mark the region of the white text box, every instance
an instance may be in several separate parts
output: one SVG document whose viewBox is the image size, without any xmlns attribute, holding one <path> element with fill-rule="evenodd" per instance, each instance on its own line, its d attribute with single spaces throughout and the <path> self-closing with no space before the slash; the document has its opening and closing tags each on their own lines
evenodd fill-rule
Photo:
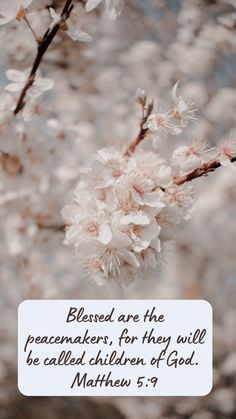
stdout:
<svg viewBox="0 0 236 419">
<path fill-rule="evenodd" d="M 210 392 L 212 385 L 212 310 L 210 304 L 203 300 L 28 300 L 21 303 L 18 314 L 18 385 L 21 392 L 29 396 L 89 396 L 201 396 Z"/>
</svg>

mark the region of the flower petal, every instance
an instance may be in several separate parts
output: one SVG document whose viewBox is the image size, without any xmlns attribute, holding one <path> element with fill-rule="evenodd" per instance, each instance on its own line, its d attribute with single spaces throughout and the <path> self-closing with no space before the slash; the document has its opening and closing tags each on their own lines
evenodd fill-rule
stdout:
<svg viewBox="0 0 236 419">
<path fill-rule="evenodd" d="M 106 9 L 105 10 L 107 15 L 110 19 L 115 20 L 118 15 L 120 15 L 122 8 L 122 1 L 120 0 L 106 0 L 106 6 L 105 4 Z"/>
<path fill-rule="evenodd" d="M 144 202 L 147 206 L 160 208 L 164 208 L 165 206 L 165 204 L 161 201 L 160 200 L 160 196 L 159 192 L 149 192 L 151 193 L 146 193 L 144 197 Z"/>
<path fill-rule="evenodd" d="M 172 90 L 172 97 L 175 103 L 179 102 L 178 101 L 177 90 L 179 83 L 179 81 L 177 81 Z"/>
<path fill-rule="evenodd" d="M 75 41 L 88 42 L 90 42 L 92 38 L 89 34 L 85 32 L 80 29 L 76 29 L 78 30 L 68 30 L 67 33 L 70 38 Z"/>
<path fill-rule="evenodd" d="M 37 89 L 41 92 L 47 91 L 52 89 L 54 85 L 54 81 L 52 79 L 46 78 L 39 78 L 35 80 L 35 85 L 36 89 Z"/>
<path fill-rule="evenodd" d="M 58 15 L 52 7 L 49 7 L 49 11 L 50 15 L 53 20 L 52 24 L 53 23 L 55 24 L 60 21 L 61 18 L 59 14 Z"/>
<path fill-rule="evenodd" d="M 7 77 L 10 81 L 19 82 L 25 82 L 27 77 L 23 71 L 12 69 L 10 69 L 6 71 L 6 75 Z"/>
<path fill-rule="evenodd" d="M 127 247 L 132 243 L 132 240 L 125 234 L 121 232 L 118 232 L 113 235 L 110 245 L 112 245 L 110 246 L 116 249 L 119 249 Z"/>
<path fill-rule="evenodd" d="M 221 157 L 220 155 L 219 161 L 222 166 L 225 167 L 233 169 L 235 172 L 236 170 L 236 165 L 233 163 L 231 161 L 227 156 L 223 155 Z"/>
<path fill-rule="evenodd" d="M 135 267 L 139 267 L 140 265 L 140 264 L 136 256 L 130 251 L 121 251 L 120 253 L 124 261 L 131 265 Z"/>
<path fill-rule="evenodd" d="M 5 86 L 4 90 L 8 91 L 9 92 L 17 92 L 21 90 L 23 87 L 25 85 L 21 82 L 18 82 L 14 83 L 10 83 L 6 86 Z"/>
<path fill-rule="evenodd" d="M 123 217 L 122 217 L 120 221 L 122 225 L 127 225 L 133 223 L 133 224 L 142 225 L 146 225 L 150 223 L 150 221 L 149 217 L 145 214 L 138 212 L 140 213 L 135 213 L 126 215 Z"/>
<path fill-rule="evenodd" d="M 185 99 L 180 98 L 178 104 L 178 110 L 181 116 L 182 113 L 186 113 L 189 109 L 189 107 L 186 101 L 183 100 Z"/>
<path fill-rule="evenodd" d="M 112 237 L 112 233 L 111 228 L 107 225 L 101 225 L 99 228 L 99 232 L 98 239 L 101 243 L 106 244 L 107 244 L 111 241 Z"/>
<path fill-rule="evenodd" d="M 85 7 L 87 12 L 89 12 L 96 8 L 99 4 L 102 1 L 100 0 L 88 0 Z"/>
<path fill-rule="evenodd" d="M 79 217 L 79 208 L 77 205 L 73 204 L 69 204 L 69 205 L 64 206 L 61 211 L 61 215 L 65 222 L 69 224 L 74 222 L 78 221 Z"/>
<path fill-rule="evenodd" d="M 67 228 L 65 236 L 65 241 L 68 243 L 76 243 L 78 240 L 80 236 L 80 232 L 81 230 L 80 226 L 75 225 L 71 225 L 71 226 Z"/>
</svg>

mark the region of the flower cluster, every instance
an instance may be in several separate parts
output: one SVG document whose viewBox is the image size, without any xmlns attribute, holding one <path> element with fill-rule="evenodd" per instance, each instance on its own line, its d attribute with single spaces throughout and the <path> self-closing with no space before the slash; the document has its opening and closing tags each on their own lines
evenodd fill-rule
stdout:
<svg viewBox="0 0 236 419">
<path fill-rule="evenodd" d="M 1 0 L 0 9 L 0 25 L 6 24 L 16 19 L 20 20 L 25 18 L 26 9 L 30 6 L 33 0 Z M 104 2 L 105 8 L 105 13 L 110 19 L 114 20 L 120 15 L 122 8 L 123 4 L 123 0 L 87 0 L 85 8 L 87 12 L 94 10 L 100 3 Z M 77 29 L 73 28 L 73 24 L 69 23 L 69 27 L 65 30 L 68 34 L 73 40 L 81 40 L 86 42 L 90 40 L 90 36 L 77 27 Z M 52 25 L 60 23 L 60 17 L 50 6 L 49 10 L 51 16 L 53 20 Z"/>
<path fill-rule="evenodd" d="M 105 4 L 105 13 L 110 19 L 115 20 L 117 16 L 121 13 L 122 6 L 123 4 L 123 0 L 87 0 L 86 7 L 86 11 L 89 12 L 96 8 L 100 3 L 104 2 Z"/>
<path fill-rule="evenodd" d="M 92 162 L 91 167 L 82 174 L 82 178 L 74 192 L 73 203 L 64 207 L 62 213 L 67 226 L 65 243 L 73 246 L 91 278 L 101 285 L 107 279 L 115 279 L 124 283 L 129 283 L 149 268 L 154 269 L 158 266 L 161 251 L 171 236 L 168 231 L 188 216 L 193 200 L 191 187 L 178 187 L 174 184 L 171 169 L 164 159 L 152 152 L 137 153 L 126 160 L 122 153 L 112 149 L 104 149 L 99 151 Z"/>
<path fill-rule="evenodd" d="M 172 93 L 173 105 L 170 109 L 164 110 L 164 111 L 158 108 L 154 111 L 154 102 L 150 102 L 149 108 L 151 104 L 151 111 L 149 114 L 147 106 L 147 117 L 143 126 L 144 129 L 149 131 L 152 135 L 153 139 L 153 147 L 156 148 L 157 147 L 161 136 L 167 137 L 170 133 L 170 135 L 177 135 L 181 134 L 188 124 L 188 122 L 196 120 L 196 110 L 194 107 L 192 102 L 182 97 L 177 95 L 177 90 L 179 83 L 178 81 L 172 89 Z M 146 93 L 139 88 L 136 95 L 137 102 L 143 107 L 145 112 L 147 100 Z"/>
<path fill-rule="evenodd" d="M 16 105 L 16 100 L 19 95 L 19 93 L 24 87 L 28 79 L 30 68 L 23 71 L 14 69 L 10 69 L 6 71 L 6 76 L 10 82 L 6 85 L 4 89 L 7 93 L 3 92 L 0 96 L 0 127 L 5 124 L 9 122 L 13 117 L 13 112 Z M 46 78 L 41 77 L 40 71 L 35 78 L 33 85 L 28 89 L 27 96 L 27 101 L 22 113 L 22 117 L 24 121 L 28 121 L 32 119 L 36 111 L 37 113 L 37 107 L 39 98 L 46 92 L 52 89 L 54 84 L 53 80 Z"/>
<path fill-rule="evenodd" d="M 61 24 L 61 29 L 65 31 L 70 38 L 74 41 L 86 42 L 90 42 L 91 41 L 91 37 L 88 33 L 83 31 L 78 25 L 76 13 L 74 13 L 75 18 L 73 19 L 68 20 L 67 24 L 64 22 L 62 26 Z M 49 10 L 52 21 L 50 27 L 52 29 L 54 25 L 58 24 L 61 20 L 61 16 L 60 15 L 56 13 L 54 9 L 50 7 Z"/>
<path fill-rule="evenodd" d="M 152 150 L 136 150 L 137 145 L 146 137 L 160 140 L 162 134 L 174 134 L 181 133 L 186 126 L 186 121 L 195 119 L 195 110 L 190 102 L 177 95 L 177 83 L 173 89 L 172 94 L 175 106 L 164 114 L 161 121 L 160 114 L 155 111 L 154 100 L 149 103 L 145 92 L 138 88 L 136 95 L 136 100 L 142 108 L 142 116 L 141 129 L 138 138 L 126 152 L 119 151 L 109 148 L 100 150 L 93 159 L 89 168 L 85 168 L 81 174 L 79 183 L 74 192 L 73 202 L 62 209 L 62 213 L 66 226 L 65 244 L 74 247 L 76 256 L 80 261 L 89 277 L 99 284 L 103 284 L 107 280 L 115 280 L 121 283 L 128 284 L 138 277 L 144 276 L 148 270 L 156 270 L 168 244 L 174 237 L 176 226 L 190 217 L 194 200 L 193 188 L 187 182 L 186 174 L 192 174 L 195 178 L 216 169 L 212 162 L 217 162 L 222 165 L 234 167 L 232 160 L 236 154 L 236 146 L 234 142 L 215 148 L 210 148 L 206 142 L 195 139 L 191 144 L 179 147 L 174 150 L 170 161 L 166 161 L 163 157 Z"/>
<path fill-rule="evenodd" d="M 9 0 L 2 0 L 0 6 L 0 25 L 8 23 L 13 20 L 20 18 L 21 7 L 22 8 L 27 8 L 31 4 L 33 0 L 13 0 L 15 1 Z"/>
</svg>

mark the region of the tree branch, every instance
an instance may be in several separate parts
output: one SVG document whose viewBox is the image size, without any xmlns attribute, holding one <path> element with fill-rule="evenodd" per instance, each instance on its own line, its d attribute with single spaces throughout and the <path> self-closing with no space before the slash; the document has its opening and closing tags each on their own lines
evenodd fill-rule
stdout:
<svg viewBox="0 0 236 419">
<path fill-rule="evenodd" d="M 203 176 L 207 176 L 209 172 L 214 172 L 217 168 L 221 167 L 221 163 L 217 160 L 211 160 L 207 163 L 203 163 L 200 167 L 185 175 L 174 179 L 174 183 L 179 186 L 185 183 L 193 180 Z M 231 163 L 236 161 L 236 157 L 235 157 L 231 159 Z"/>
<path fill-rule="evenodd" d="M 148 128 L 144 128 L 144 126 L 148 119 L 152 111 L 154 106 L 154 102 L 153 101 L 149 103 L 146 108 L 146 96 L 145 98 L 140 100 L 139 103 L 141 105 L 142 109 L 142 117 L 140 125 L 140 130 L 137 136 L 132 142 L 126 150 L 124 154 L 124 157 L 128 157 L 134 152 L 136 148 L 139 144 L 146 136 L 149 131 L 149 129 Z"/>
<path fill-rule="evenodd" d="M 57 232 L 63 232 L 65 229 L 65 225 L 63 224 L 44 224 L 41 222 L 37 222 L 36 224 L 39 230 L 49 230 L 49 231 L 51 230 Z"/>
<path fill-rule="evenodd" d="M 125 157 L 129 157 L 135 150 L 138 145 L 145 137 L 148 130 L 143 128 L 143 124 L 141 124 L 140 130 L 138 135 L 129 146 L 126 150 L 124 155 Z"/>
<path fill-rule="evenodd" d="M 34 38 L 37 43 L 40 43 L 40 39 L 37 35 L 30 22 L 28 19 L 26 12 L 24 10 L 24 14 L 23 19 L 31 32 L 33 34 Z"/>
<path fill-rule="evenodd" d="M 54 25 L 49 27 L 46 31 L 39 43 L 37 53 L 33 64 L 27 81 L 19 97 L 16 107 L 13 112 L 15 116 L 24 108 L 25 104 L 25 97 L 29 89 L 34 83 L 37 72 L 42 60 L 44 55 L 55 37 L 61 26 L 69 17 L 73 8 L 73 3 L 72 5 L 73 0 L 65 0 L 64 5 L 60 14 L 60 20 Z"/>
<path fill-rule="evenodd" d="M 142 107 L 142 117 L 140 125 L 140 129 L 137 136 L 131 143 L 124 153 L 124 157 L 128 158 L 135 152 L 136 148 L 142 140 L 146 137 L 149 132 L 149 128 L 145 125 L 153 109 L 154 103 L 153 101 L 149 103 L 146 108 L 146 96 L 138 100 Z M 216 159 L 212 159 L 207 162 L 203 163 L 200 167 L 185 175 L 178 177 L 174 177 L 174 184 L 178 186 L 185 184 L 187 182 L 191 181 L 200 177 L 204 177 L 208 176 L 208 173 L 213 172 L 218 168 L 221 167 L 220 161 Z M 231 163 L 236 162 L 236 156 L 231 159 Z M 164 191 L 165 191 L 165 188 L 160 188 Z"/>
</svg>

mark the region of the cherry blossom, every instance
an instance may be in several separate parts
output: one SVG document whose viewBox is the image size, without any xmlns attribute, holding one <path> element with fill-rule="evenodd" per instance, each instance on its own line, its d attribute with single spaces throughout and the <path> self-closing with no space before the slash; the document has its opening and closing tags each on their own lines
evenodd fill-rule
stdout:
<svg viewBox="0 0 236 419">
<path fill-rule="evenodd" d="M 224 144 L 223 144 L 219 147 L 217 157 L 219 161 L 222 166 L 228 167 L 234 170 L 235 172 L 236 168 L 234 163 L 232 163 L 232 159 L 236 156 L 236 142 L 231 141 Z"/>
<path fill-rule="evenodd" d="M 103 150 L 99 150 L 95 158 L 92 162 L 90 172 L 91 180 L 95 183 L 97 190 L 99 188 L 103 189 L 119 181 L 124 172 L 127 170 L 126 161 L 125 163 L 123 156 L 118 152 L 120 151 L 105 149 L 101 149 Z"/>
<path fill-rule="evenodd" d="M 122 7 L 123 3 L 123 0 L 87 0 L 86 7 L 86 11 L 89 12 L 96 8 L 102 1 L 105 1 L 105 12 L 110 19 L 115 20 L 117 17 L 121 12 Z"/>
<path fill-rule="evenodd" d="M 78 208 L 76 204 L 72 205 L 72 204 L 63 208 L 62 214 L 65 220 L 70 223 L 71 221 L 75 222 L 67 229 L 66 234 L 65 242 L 69 244 L 78 238 L 79 240 L 77 246 L 79 246 L 80 241 L 97 240 L 103 244 L 108 244 L 111 240 L 112 236 L 111 229 L 106 221 L 105 214 L 103 211 L 97 211 L 94 209 L 86 208 L 84 212 L 78 213 Z"/>
<path fill-rule="evenodd" d="M 172 116 L 181 122 L 182 127 L 185 127 L 188 121 L 196 120 L 196 115 L 195 117 L 196 110 L 193 105 L 193 103 L 186 100 L 182 97 L 177 95 L 177 89 L 179 84 L 179 80 L 174 86 L 172 91 L 172 95 L 175 105 L 174 110 L 173 108 Z"/>
<path fill-rule="evenodd" d="M 166 111 L 168 112 L 161 112 L 153 113 L 149 116 L 147 122 L 143 125 L 145 126 L 143 127 L 148 129 L 153 133 L 157 135 L 162 134 L 168 134 L 169 133 L 173 135 L 177 135 L 181 133 L 182 131 L 181 127 L 173 121 L 170 111 Z"/>
<path fill-rule="evenodd" d="M 205 154 L 213 150 L 209 148 L 208 142 L 194 139 L 190 145 L 181 146 L 174 150 L 172 158 L 172 164 L 181 167 L 182 172 L 190 172 L 198 167 L 204 162 L 204 158 L 206 158 Z"/>
<path fill-rule="evenodd" d="M 71 18 L 65 23 L 64 21 L 61 27 L 73 41 L 90 42 L 91 40 L 91 36 L 87 33 L 85 32 L 78 26 L 77 19 L 73 19 Z M 52 22 L 50 26 L 51 28 L 57 24 L 61 22 L 61 16 L 55 12 L 55 11 L 51 6 L 49 9 L 50 15 L 52 19 Z"/>
<path fill-rule="evenodd" d="M 163 244 L 162 228 L 157 220 L 167 206 L 172 208 L 178 216 L 169 220 L 170 223 L 179 223 L 181 219 L 188 218 L 192 200 L 191 187 L 187 188 L 174 186 L 170 168 L 164 160 L 159 158 L 153 153 L 137 153 L 126 160 L 119 150 L 103 149 L 94 157 L 90 167 L 83 173 L 83 177 L 75 191 L 73 203 L 63 208 L 62 215 L 67 226 L 65 240 L 65 244 L 72 246 L 76 250 L 76 254 L 89 277 L 93 278 L 94 282 L 101 283 L 103 274 L 103 280 L 111 281 L 116 279 L 120 282 L 127 282 L 123 274 L 129 267 L 133 274 L 133 281 L 138 274 L 138 269 L 144 269 L 147 263 L 142 253 L 148 249 L 156 256 L 152 260 L 152 266 L 155 260 L 157 265 L 159 261 Z M 116 197 L 112 202 L 112 206 L 97 193 L 101 188 L 108 193 L 112 191 Z M 165 177 L 165 189 L 160 185 Z M 164 168 L 168 174 L 163 177 Z"/>
<path fill-rule="evenodd" d="M 87 275 L 97 283 L 102 284 L 107 281 L 117 281 L 121 283 L 127 283 L 126 274 L 128 274 L 128 284 L 149 269 L 156 269 L 164 255 L 167 243 L 174 238 L 177 225 L 190 218 L 195 200 L 195 195 L 192 185 L 185 183 L 193 178 L 204 175 L 204 169 L 207 173 L 218 167 L 218 161 L 223 165 L 232 167 L 232 160 L 236 154 L 236 147 L 234 142 L 227 145 L 222 145 L 217 152 L 218 160 L 214 160 L 215 148 L 210 148 L 207 142 L 195 138 L 189 145 L 184 145 L 174 149 L 171 161 L 152 151 L 138 151 L 140 141 L 148 142 L 148 137 L 142 133 L 152 133 L 159 139 L 164 138 L 166 142 L 169 134 L 180 134 L 185 128 L 185 119 L 194 120 L 192 109 L 183 106 L 184 100 L 176 95 L 177 83 L 173 90 L 175 98 L 176 106 L 180 105 L 178 118 L 169 111 L 165 113 L 159 113 L 152 109 L 154 101 L 148 102 L 147 95 L 142 89 L 138 89 L 135 97 L 137 102 L 142 108 L 142 117 L 140 134 L 133 143 L 129 153 L 113 148 L 106 148 L 99 150 L 89 163 L 80 173 L 80 181 L 74 192 L 73 199 L 74 203 L 64 207 L 62 211 L 66 226 L 65 244 L 74 248 L 76 257 L 84 268 Z M 180 126 L 176 120 L 181 121 Z"/>
<path fill-rule="evenodd" d="M 10 80 L 10 83 L 6 85 L 4 89 L 9 92 L 13 93 L 18 92 L 22 90 L 26 83 L 28 78 L 29 70 L 22 71 L 13 69 L 9 69 L 6 73 L 7 78 Z M 36 98 L 40 96 L 45 92 L 52 89 L 54 84 L 53 80 L 47 78 L 43 78 L 38 75 L 37 76 L 32 87 L 29 89 L 28 93 L 29 97 L 34 98 Z"/>
<path fill-rule="evenodd" d="M 21 7 L 26 8 L 34 1 L 32 0 L 2 0 L 0 6 L 0 25 L 2 25 L 8 23 L 13 20 L 17 18 L 18 12 L 19 14 Z"/>
<path fill-rule="evenodd" d="M 129 153 L 109 147 L 99 150 L 87 165 L 83 169 L 80 174 L 80 181 L 74 192 L 73 203 L 63 208 L 62 215 L 66 224 L 65 244 L 74 248 L 76 257 L 88 276 L 99 284 L 109 281 L 117 281 L 121 283 L 127 283 L 124 275 L 128 273 L 129 282 L 144 274 L 145 270 L 158 268 L 160 261 L 164 256 L 167 243 L 175 237 L 175 231 L 178 225 L 190 218 L 195 200 L 195 195 L 192 185 L 185 183 L 195 177 L 204 175 L 218 167 L 219 162 L 230 167 L 233 165 L 232 160 L 236 154 L 235 142 L 221 146 L 217 152 L 217 160 L 214 160 L 215 148 L 210 148 L 207 142 L 195 138 L 189 145 L 185 145 L 175 148 L 170 160 L 164 158 L 155 152 L 147 150 L 138 150 L 140 142 L 148 142 L 148 137 L 151 133 L 159 139 L 164 138 L 167 142 L 169 134 L 179 134 L 186 128 L 185 119 L 194 120 L 192 110 L 186 109 L 180 112 L 178 118 L 169 111 L 161 113 L 154 110 L 154 101 L 148 102 L 147 95 L 141 88 L 136 93 L 136 100 L 142 109 L 142 118 L 140 132 L 137 138 L 133 143 Z M 186 102 L 176 95 L 177 83 L 173 89 L 176 100 L 176 107 Z M 176 120 L 181 121 L 181 126 Z"/>
</svg>

